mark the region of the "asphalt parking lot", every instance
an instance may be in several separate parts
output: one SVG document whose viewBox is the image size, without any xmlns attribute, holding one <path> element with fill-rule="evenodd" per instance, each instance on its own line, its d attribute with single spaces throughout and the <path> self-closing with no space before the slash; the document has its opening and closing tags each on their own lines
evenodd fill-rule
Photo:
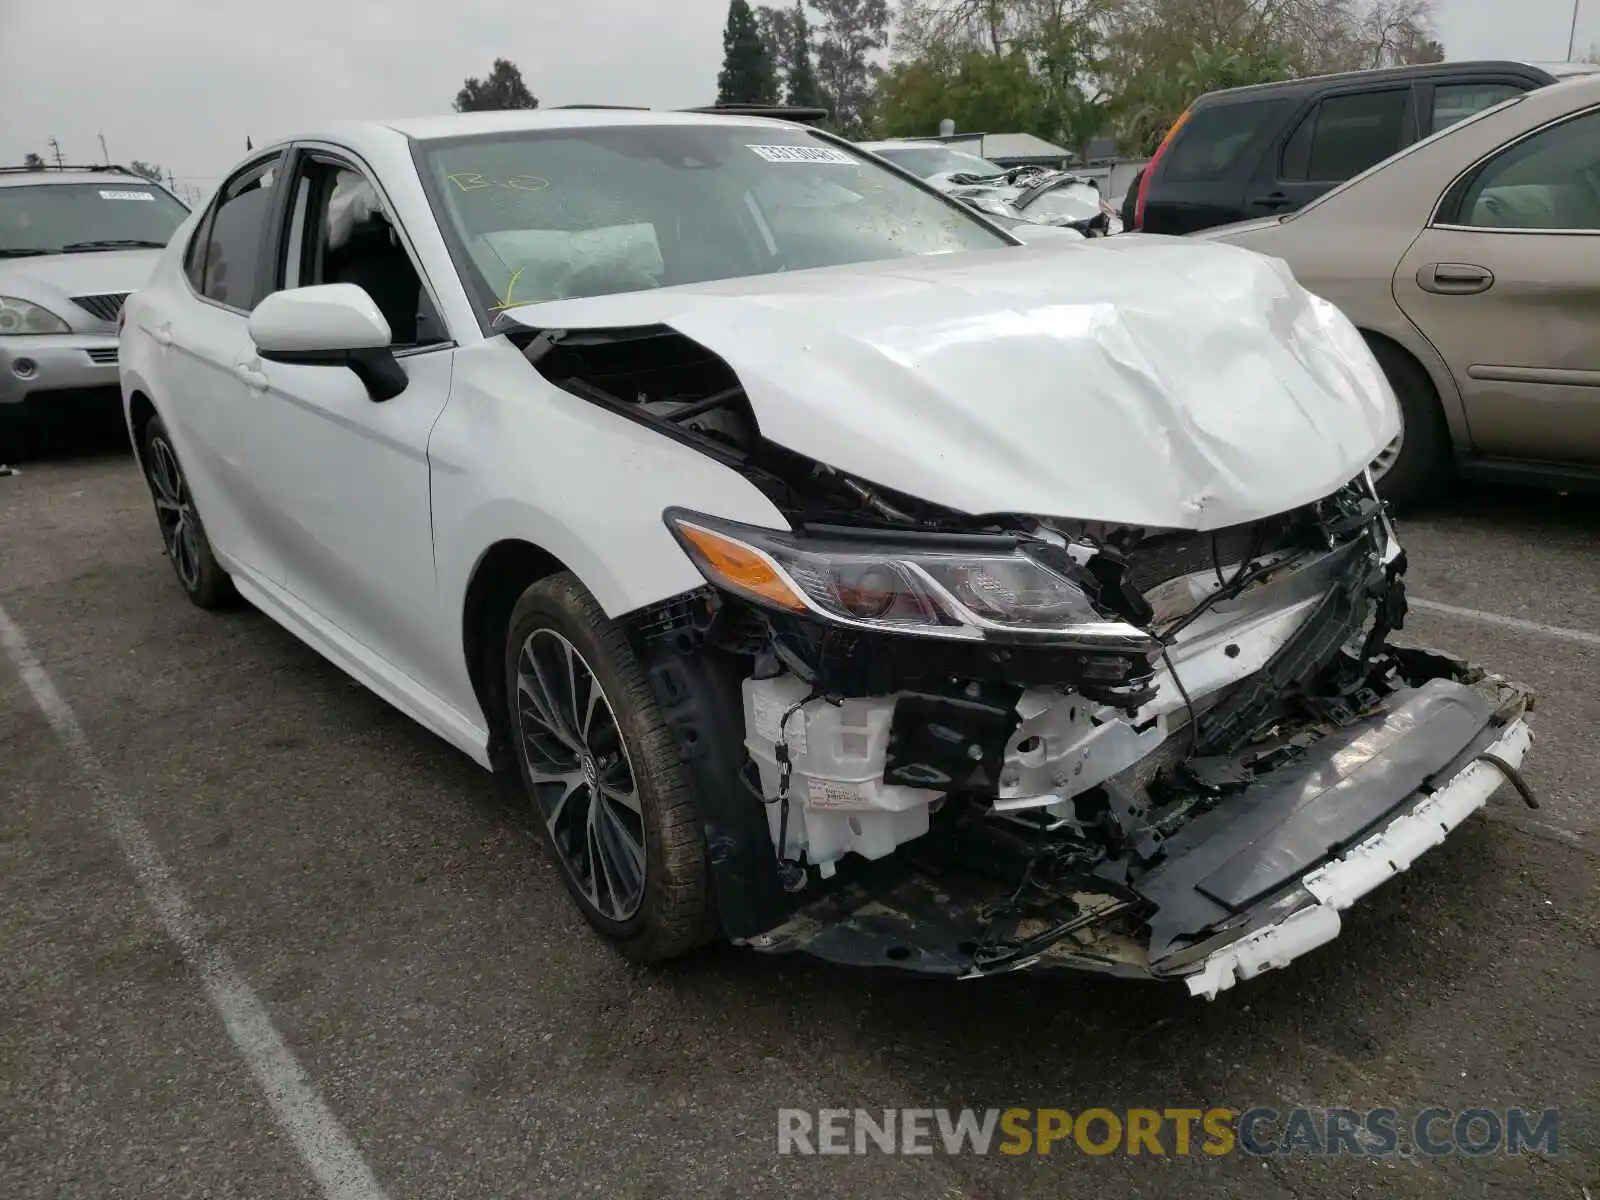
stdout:
<svg viewBox="0 0 1600 1200">
<path fill-rule="evenodd" d="M 1600 1197 L 1600 809 L 1593 780 L 1600 758 L 1600 500 L 1476 489 L 1402 523 L 1417 601 L 1408 637 L 1459 650 L 1539 691 L 1538 739 L 1527 774 L 1544 807 L 1528 811 L 1507 788 L 1445 844 L 1348 916 L 1344 937 L 1296 964 L 1206 1002 L 1140 984 L 1023 977 L 965 986 L 865 975 L 723 947 L 661 971 L 630 967 L 588 933 L 539 848 L 477 768 L 250 609 L 205 615 L 185 603 L 161 554 L 146 490 L 123 453 L 35 461 L 0 483 L 0 685 L 0 1197 L 36 1198 L 681 1196 L 1132 1197 Z M 778 1108 L 1247 1106 L 1561 1108 L 1558 1154 L 1442 1158 L 1089 1157 L 1069 1147 L 1047 1156 L 781 1157 L 774 1152 Z"/>
</svg>

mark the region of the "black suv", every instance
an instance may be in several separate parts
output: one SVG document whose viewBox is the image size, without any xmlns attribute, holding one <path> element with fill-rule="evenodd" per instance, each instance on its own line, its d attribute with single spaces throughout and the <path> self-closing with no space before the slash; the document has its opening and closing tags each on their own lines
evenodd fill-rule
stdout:
<svg viewBox="0 0 1600 1200">
<path fill-rule="evenodd" d="M 1406 146 L 1484 108 L 1574 74 L 1600 70 L 1592 64 L 1538 65 L 1506 61 L 1432 64 L 1319 76 L 1217 91 L 1203 95 L 1175 122 L 1134 188 L 1130 188 L 1133 227 L 1149 233 L 1184 234 L 1222 224 L 1293 211 Z"/>
</svg>

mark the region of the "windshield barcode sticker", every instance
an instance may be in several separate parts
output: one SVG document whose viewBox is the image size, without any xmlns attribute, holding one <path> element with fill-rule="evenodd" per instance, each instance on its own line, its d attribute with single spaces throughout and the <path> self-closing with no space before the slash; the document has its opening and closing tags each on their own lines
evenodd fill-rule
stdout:
<svg viewBox="0 0 1600 1200">
<path fill-rule="evenodd" d="M 817 146 L 749 144 L 748 148 L 768 162 L 781 163 L 826 163 L 848 165 L 856 165 L 856 160 L 843 151 L 831 147 Z"/>
<path fill-rule="evenodd" d="M 154 201 L 153 193 L 145 191 L 109 190 L 99 190 L 100 198 L 112 200 Z"/>
</svg>

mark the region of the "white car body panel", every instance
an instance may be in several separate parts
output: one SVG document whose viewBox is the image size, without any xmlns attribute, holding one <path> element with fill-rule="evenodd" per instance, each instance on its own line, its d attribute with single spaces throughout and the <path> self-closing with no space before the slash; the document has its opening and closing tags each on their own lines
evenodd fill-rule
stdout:
<svg viewBox="0 0 1600 1200">
<path fill-rule="evenodd" d="M 447 633 L 459 650 L 460 618 L 470 577 L 484 551 L 503 540 L 531 541 L 561 561 L 581 579 L 609 615 L 619 615 L 698 587 L 704 580 L 665 526 L 660 514 L 672 504 L 770 528 L 788 528 L 786 520 L 763 494 L 741 475 L 690 448 L 546 383 L 510 343 L 498 338 L 458 352 L 452 400 L 434 431 L 430 448 L 439 589 L 445 612 L 453 613 Z M 475 703 L 463 663 L 445 684 L 444 695 L 457 704 Z"/>
<path fill-rule="evenodd" d="M 1326 495 L 1360 472 L 1399 429 L 1393 394 L 1358 334 L 1335 309 L 1301 289 L 1279 262 L 1247 252 L 1159 238 L 1127 238 L 894 261 L 513 308 L 509 318 L 535 328 L 578 328 L 665 323 L 728 360 L 746 388 L 765 437 L 867 480 L 968 513 L 1023 512 L 1133 525 L 1207 531 L 1278 513 Z"/>
</svg>

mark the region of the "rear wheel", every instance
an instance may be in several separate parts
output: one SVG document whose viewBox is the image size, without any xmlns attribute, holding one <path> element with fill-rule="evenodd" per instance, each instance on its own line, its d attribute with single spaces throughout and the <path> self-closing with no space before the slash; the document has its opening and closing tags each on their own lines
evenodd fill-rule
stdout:
<svg viewBox="0 0 1600 1200">
<path fill-rule="evenodd" d="M 151 491 L 164 548 L 180 584 L 191 601 L 202 609 L 214 608 L 232 594 L 231 581 L 214 557 L 183 471 L 164 424 L 157 416 L 151 419 L 144 433 L 142 461 L 147 482 Z"/>
<path fill-rule="evenodd" d="M 651 963 L 678 956 L 704 941 L 710 924 L 711 890 L 704 837 L 678 747 L 624 634 L 570 572 L 537 581 L 524 593 L 512 613 L 505 648 L 505 691 L 520 774 L 537 822 L 557 860 L 567 887 L 588 922 L 630 958 Z"/>
<path fill-rule="evenodd" d="M 1380 495 L 1399 506 L 1423 501 L 1436 493 L 1448 477 L 1450 462 L 1450 435 L 1435 389 L 1425 370 L 1407 353 L 1382 339 L 1368 338 L 1368 344 L 1398 398 L 1401 420 L 1401 431 L 1370 465 Z"/>
</svg>

